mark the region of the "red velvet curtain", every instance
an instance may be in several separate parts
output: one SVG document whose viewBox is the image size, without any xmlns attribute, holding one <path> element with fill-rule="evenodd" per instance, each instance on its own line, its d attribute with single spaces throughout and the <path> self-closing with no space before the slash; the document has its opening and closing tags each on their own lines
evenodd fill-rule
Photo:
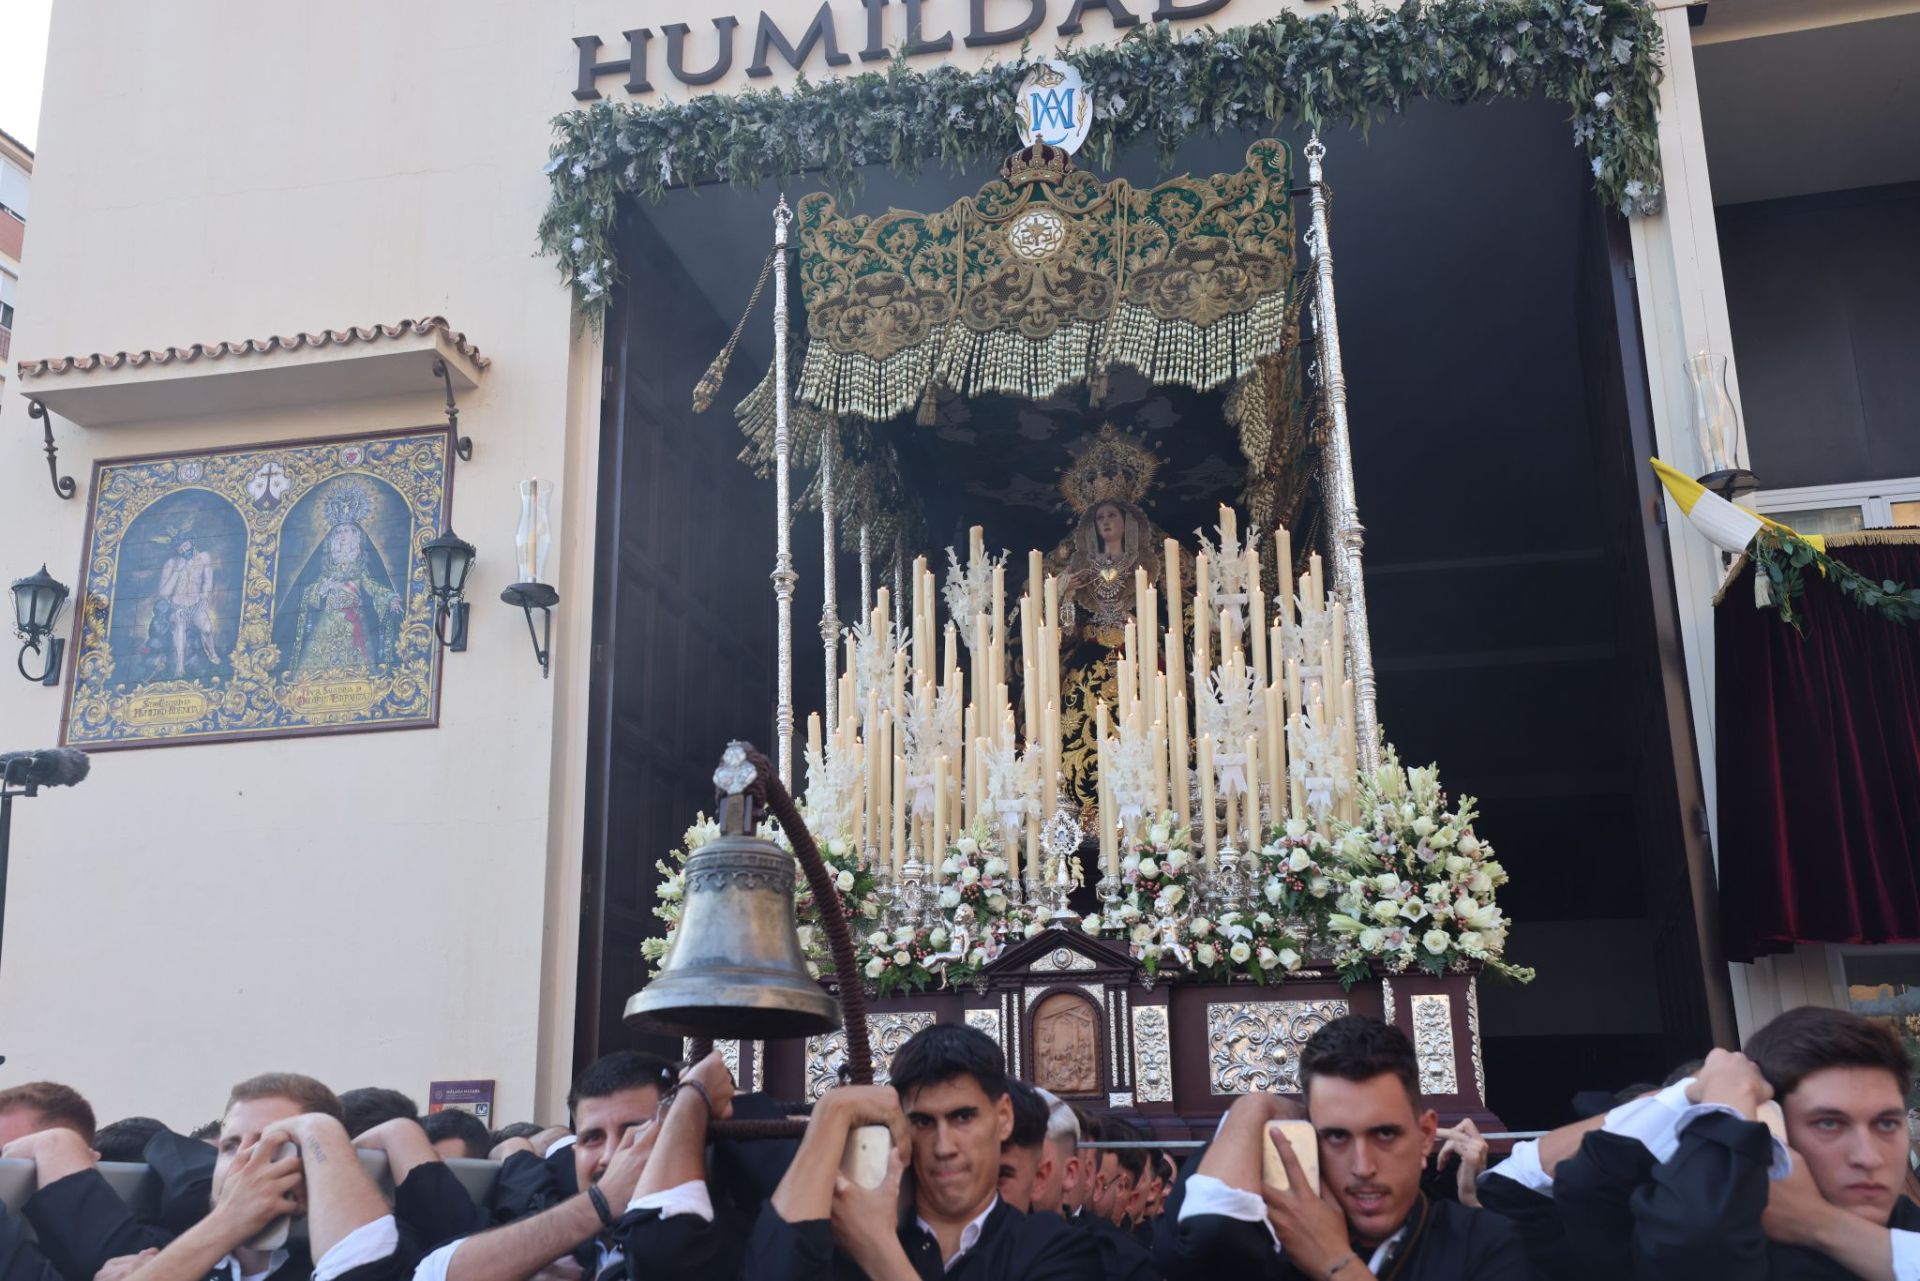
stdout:
<svg viewBox="0 0 1920 1281">
<path fill-rule="evenodd" d="M 1755 609 L 1750 566 L 1717 607 L 1715 623 L 1720 894 L 1723 940 L 1728 959 L 1749 960 L 1803 943 L 1920 942 L 1920 626 L 1888 622 L 1857 607 L 1810 568 L 1805 574 L 1804 637 L 1768 609 Z M 1920 531 L 1896 531 L 1857 546 L 1830 539 L 1829 554 L 1874 580 L 1920 581 Z"/>
</svg>

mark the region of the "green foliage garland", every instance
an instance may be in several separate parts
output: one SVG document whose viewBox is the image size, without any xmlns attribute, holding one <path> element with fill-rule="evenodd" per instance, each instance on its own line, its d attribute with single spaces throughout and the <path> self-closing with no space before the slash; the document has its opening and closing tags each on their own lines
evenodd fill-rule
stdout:
<svg viewBox="0 0 1920 1281">
<path fill-rule="evenodd" d="M 1803 571 L 1811 565 L 1857 606 L 1893 623 L 1920 623 L 1920 588 L 1891 580 L 1875 581 L 1843 564 L 1792 533 L 1772 526 L 1761 529 L 1750 548 L 1756 572 L 1766 577 L 1771 601 L 1785 622 L 1804 635 L 1804 622 L 1795 603 L 1804 595 Z"/>
<path fill-rule="evenodd" d="M 1408 0 L 1399 8 L 1362 9 L 1358 3 L 1308 17 L 1292 11 L 1223 32 L 1143 24 L 1116 44 L 1067 50 L 1061 56 L 1081 71 L 1100 107 L 1084 154 L 1103 169 L 1127 146 L 1150 141 L 1164 164 L 1195 134 L 1270 128 L 1294 116 L 1312 125 L 1366 125 L 1420 97 L 1462 103 L 1539 93 L 1571 105 L 1574 141 L 1587 149 L 1599 196 L 1628 215 L 1657 212 L 1663 193 L 1655 127 L 1662 41 L 1656 14 L 1645 0 Z M 900 56 L 884 71 L 821 81 L 801 77 L 790 90 L 751 91 L 648 106 L 603 101 L 559 117 L 548 166 L 551 194 L 538 234 L 589 317 L 599 318 L 617 271 L 611 240 L 620 196 L 661 197 L 670 187 L 717 180 L 743 185 L 813 170 L 835 190 L 855 190 L 860 166 L 879 163 L 912 174 L 933 161 L 955 168 L 1005 155 L 1017 146 L 1012 104 L 1028 66 L 1025 48 L 1020 59 L 971 72 L 943 65 L 917 71 Z"/>
</svg>

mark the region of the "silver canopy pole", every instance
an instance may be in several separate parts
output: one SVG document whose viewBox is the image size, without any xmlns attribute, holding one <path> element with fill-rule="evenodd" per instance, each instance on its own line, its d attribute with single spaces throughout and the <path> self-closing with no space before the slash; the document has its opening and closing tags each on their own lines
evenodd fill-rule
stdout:
<svg viewBox="0 0 1920 1281">
<path fill-rule="evenodd" d="M 835 424 L 829 419 L 822 428 L 820 474 L 823 565 L 823 601 L 820 628 L 824 654 L 823 718 L 828 735 L 836 731 L 838 720 L 837 689 L 837 648 L 840 626 L 837 610 L 837 587 L 834 461 L 838 445 Z M 851 714 L 859 715 L 856 707 Z"/>
<path fill-rule="evenodd" d="M 791 528 L 787 292 L 787 260 L 788 228 L 793 214 L 782 195 L 773 213 L 775 254 L 774 343 L 776 502 L 776 563 L 772 574 L 777 606 L 777 647 L 776 764 L 783 786 L 792 787 L 793 694 L 792 607 L 796 575 L 793 569 L 790 541 Z"/>
<path fill-rule="evenodd" d="M 1321 166 L 1327 150 L 1316 132 L 1305 147 L 1311 193 L 1312 226 L 1307 239 L 1315 264 L 1313 311 L 1319 382 L 1327 399 L 1328 427 L 1323 459 L 1323 476 L 1334 585 L 1346 605 L 1347 655 L 1355 686 L 1355 734 L 1358 772 L 1369 780 L 1380 764 L 1381 748 L 1376 699 L 1377 695 L 1362 558 L 1364 530 L 1358 515 L 1334 288 L 1327 194 Z"/>
</svg>

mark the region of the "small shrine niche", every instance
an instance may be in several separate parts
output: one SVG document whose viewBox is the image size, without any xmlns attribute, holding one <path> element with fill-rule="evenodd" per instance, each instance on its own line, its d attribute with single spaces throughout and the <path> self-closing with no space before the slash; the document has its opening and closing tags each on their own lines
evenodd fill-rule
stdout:
<svg viewBox="0 0 1920 1281">
<path fill-rule="evenodd" d="M 1101 1034 L 1099 1012 L 1086 997 L 1074 991 L 1056 991 L 1037 1002 L 1030 1017 L 1029 1032 L 1032 1060 L 1030 1080 L 1036 1085 L 1063 1097 L 1094 1096 L 1100 1093 Z"/>
</svg>

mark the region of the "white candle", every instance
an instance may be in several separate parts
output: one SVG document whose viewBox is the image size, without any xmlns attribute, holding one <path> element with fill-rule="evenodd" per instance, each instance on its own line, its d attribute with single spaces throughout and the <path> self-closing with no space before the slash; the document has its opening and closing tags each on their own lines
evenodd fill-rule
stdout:
<svg viewBox="0 0 1920 1281">
<path fill-rule="evenodd" d="M 1198 773 L 1201 792 L 1198 819 L 1202 829 L 1205 866 L 1210 873 L 1217 867 L 1217 841 L 1215 829 L 1215 812 L 1213 754 L 1213 739 L 1211 734 L 1202 734 L 1199 741 Z"/>
</svg>

